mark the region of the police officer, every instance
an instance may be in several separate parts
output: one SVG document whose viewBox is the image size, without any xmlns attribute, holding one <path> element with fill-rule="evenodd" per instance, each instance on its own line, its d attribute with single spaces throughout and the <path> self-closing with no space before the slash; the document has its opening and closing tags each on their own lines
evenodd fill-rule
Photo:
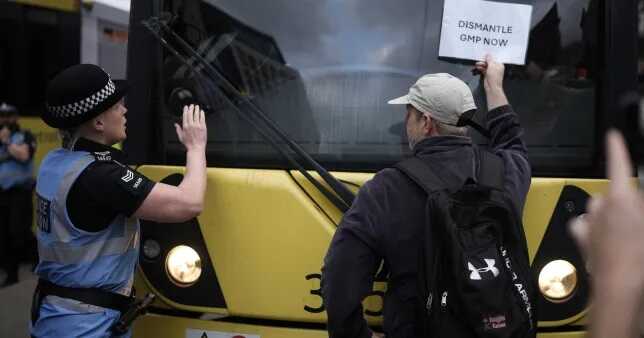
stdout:
<svg viewBox="0 0 644 338">
<path fill-rule="evenodd" d="M 20 129 L 18 122 L 18 110 L 14 106 L 1 102 L 0 107 L 0 258 L 4 269 L 7 275 L 1 286 L 7 286 L 18 282 L 18 269 L 20 260 L 25 258 L 34 259 L 35 254 L 30 254 L 35 250 L 33 234 L 31 230 L 33 206 L 32 199 L 33 181 L 33 158 L 36 146 L 35 140 L 31 133 Z"/>
<path fill-rule="evenodd" d="M 133 276 L 139 253 L 139 219 L 178 223 L 193 219 L 202 212 L 206 185 L 206 169 L 205 150 L 207 134 L 204 112 L 197 106 L 184 107 L 182 126 L 175 124 L 176 132 L 187 151 L 186 174 L 178 187 L 154 182 L 124 164 L 124 154 L 111 146 L 126 139 L 126 110 L 122 100 L 128 89 L 127 81 L 113 81 L 107 73 L 98 66 L 82 63 L 64 70 L 49 82 L 46 95 L 46 110 L 42 117 L 47 124 L 60 130 L 63 138 L 63 147 L 50 152 L 41 164 L 36 186 L 39 263 L 35 271 L 40 279 L 34 296 L 31 333 L 33 337 L 97 337 L 116 336 L 111 328 L 131 303 Z M 121 336 L 131 336 L 130 330 Z"/>
</svg>

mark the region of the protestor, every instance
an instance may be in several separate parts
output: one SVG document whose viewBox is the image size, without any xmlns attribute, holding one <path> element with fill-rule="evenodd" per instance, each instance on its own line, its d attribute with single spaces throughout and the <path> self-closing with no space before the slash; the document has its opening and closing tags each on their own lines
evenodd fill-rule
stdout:
<svg viewBox="0 0 644 338">
<path fill-rule="evenodd" d="M 589 200 L 587 214 L 573 220 L 570 225 L 573 235 L 586 257 L 589 270 L 593 276 L 591 280 L 592 288 L 589 327 L 590 337 L 633 338 L 639 336 L 638 329 L 641 324 L 639 316 L 644 288 L 644 196 L 634 185 L 632 179 L 632 164 L 622 135 L 615 131 L 610 131 L 606 136 L 607 175 L 610 180 L 608 191 L 604 195 L 594 197 Z"/>
<path fill-rule="evenodd" d="M 39 262 L 35 272 L 40 279 L 34 296 L 31 333 L 33 337 L 88 337 L 131 336 L 131 328 L 120 335 L 111 328 L 132 303 L 132 284 L 139 253 L 139 219 L 177 223 L 192 219 L 202 212 L 206 185 L 206 169 L 205 150 L 207 134 L 204 112 L 197 106 L 184 106 L 182 127 L 175 123 L 177 136 L 187 150 L 185 175 L 178 187 L 154 182 L 125 164 L 124 154 L 111 146 L 126 139 L 126 110 L 123 100 L 128 88 L 127 81 L 113 81 L 107 73 L 96 65 L 82 64 L 65 69 L 49 82 L 46 95 L 46 111 L 42 117 L 47 124 L 60 130 L 63 141 L 62 148 L 51 151 L 41 163 L 36 185 Z"/>
<path fill-rule="evenodd" d="M 453 334 L 426 331 L 433 323 L 426 323 L 432 310 L 436 313 L 461 295 L 448 296 L 447 291 L 422 299 L 419 295 L 421 251 L 426 245 L 425 230 L 434 226 L 432 215 L 445 210 L 426 209 L 428 194 L 398 167 L 384 169 L 363 185 L 350 209 L 344 216 L 333 238 L 324 261 L 322 272 L 322 291 L 328 318 L 329 337 L 379 337 L 383 334 L 372 332 L 363 316 L 362 302 L 371 292 L 375 274 L 382 259 L 389 274 L 383 312 L 384 320 L 383 326 L 386 337 L 420 337 L 438 335 L 442 337 L 473 337 L 475 329 L 465 322 L 451 322 Z M 476 180 L 483 170 L 481 153 L 467 135 L 467 127 L 461 127 L 460 119 L 476 109 L 471 91 L 464 82 L 448 74 L 429 74 L 420 78 L 410 89 L 410 94 L 388 102 L 392 104 L 406 104 L 406 128 L 409 145 L 418 161 L 449 189 L 458 189 L 470 180 Z M 485 62 L 478 62 L 474 68 L 482 74 L 488 107 L 487 126 L 491 134 L 489 155 L 503 166 L 496 173 L 502 192 L 509 202 L 508 209 L 521 216 L 531 179 L 531 171 L 518 118 L 509 104 L 503 89 L 504 65 L 496 62 L 488 55 Z M 470 276 L 468 282 L 493 279 L 501 273 L 508 277 L 501 259 L 457 266 L 465 277 Z M 477 325 L 486 325 L 483 329 L 496 329 L 506 325 L 505 317 L 499 316 L 479 318 Z M 534 334 L 531 326 L 526 336 Z M 518 227 L 524 240 L 523 227 Z M 528 265 L 526 247 L 524 261 Z M 488 337 L 495 336 L 494 332 L 488 332 Z M 450 284 L 449 279 L 440 284 Z M 512 319 L 507 317 L 509 326 Z"/>
<path fill-rule="evenodd" d="M 36 140 L 29 131 L 21 129 L 18 123 L 18 111 L 16 107 L 2 102 L 0 108 L 0 262 L 7 275 L 1 286 L 7 286 L 18 282 L 19 262 L 27 260 L 35 264 L 35 239 L 32 231 L 33 217 L 33 209 L 32 194 L 34 182 L 33 173 L 33 158 L 36 148 Z"/>
</svg>

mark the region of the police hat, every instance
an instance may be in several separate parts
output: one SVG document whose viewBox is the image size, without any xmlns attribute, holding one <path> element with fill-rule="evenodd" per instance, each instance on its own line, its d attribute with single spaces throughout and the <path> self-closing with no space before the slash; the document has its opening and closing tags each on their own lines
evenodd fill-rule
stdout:
<svg viewBox="0 0 644 338">
<path fill-rule="evenodd" d="M 12 105 L 11 105 L 4 102 L 0 103 L 0 117 L 8 117 L 18 115 L 18 111 L 16 107 Z"/>
<path fill-rule="evenodd" d="M 54 128 L 65 129 L 76 127 L 105 111 L 118 102 L 127 93 L 128 85 L 125 80 L 112 80 L 109 74 L 99 67 L 91 64 L 80 64 L 65 69 L 51 80 L 48 85 L 46 95 L 46 108 L 42 116 L 45 123 Z"/>
</svg>

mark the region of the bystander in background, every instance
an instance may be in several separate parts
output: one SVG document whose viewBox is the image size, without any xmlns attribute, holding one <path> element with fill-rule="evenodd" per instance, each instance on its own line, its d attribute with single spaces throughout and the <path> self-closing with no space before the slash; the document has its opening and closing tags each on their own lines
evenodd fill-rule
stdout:
<svg viewBox="0 0 644 338">
<path fill-rule="evenodd" d="M 33 167 L 33 159 L 36 147 L 36 141 L 29 131 L 21 130 L 18 121 L 18 110 L 14 106 L 1 102 L 0 107 L 0 264 L 6 275 L 5 279 L 0 281 L 0 286 L 7 286 L 18 282 L 18 270 L 20 262 L 27 260 L 34 264 L 37 260 L 36 255 L 35 239 L 32 230 L 33 206 L 32 197 L 34 184 Z"/>
</svg>

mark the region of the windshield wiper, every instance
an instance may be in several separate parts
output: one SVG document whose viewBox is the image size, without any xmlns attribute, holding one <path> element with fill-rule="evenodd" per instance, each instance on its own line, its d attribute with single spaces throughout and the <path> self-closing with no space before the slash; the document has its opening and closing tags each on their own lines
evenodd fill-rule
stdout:
<svg viewBox="0 0 644 338">
<path fill-rule="evenodd" d="M 271 119 L 254 103 L 245 95 L 238 90 L 219 70 L 214 67 L 182 38 L 171 29 L 164 20 L 157 17 L 153 17 L 143 22 L 143 25 L 155 36 L 160 43 L 197 75 L 201 76 L 215 83 L 214 88 L 222 90 L 219 86 L 223 86 L 224 92 L 221 97 L 241 118 L 248 122 L 283 156 L 309 181 L 342 212 L 346 212 L 353 202 L 354 194 L 308 154 L 303 148 L 283 132 L 275 122 Z M 294 153 L 298 155 L 320 175 L 333 191 L 329 190 L 316 179 L 309 174 L 305 168 L 273 139 L 269 134 L 271 132 L 286 144 Z M 206 74 L 192 65 L 183 55 L 162 36 L 160 29 L 171 36 L 191 58 L 199 62 Z M 268 129 L 259 124 L 241 110 L 241 106 L 247 106 L 257 119 L 267 125 Z M 234 102 L 226 94 L 234 97 Z"/>
</svg>

